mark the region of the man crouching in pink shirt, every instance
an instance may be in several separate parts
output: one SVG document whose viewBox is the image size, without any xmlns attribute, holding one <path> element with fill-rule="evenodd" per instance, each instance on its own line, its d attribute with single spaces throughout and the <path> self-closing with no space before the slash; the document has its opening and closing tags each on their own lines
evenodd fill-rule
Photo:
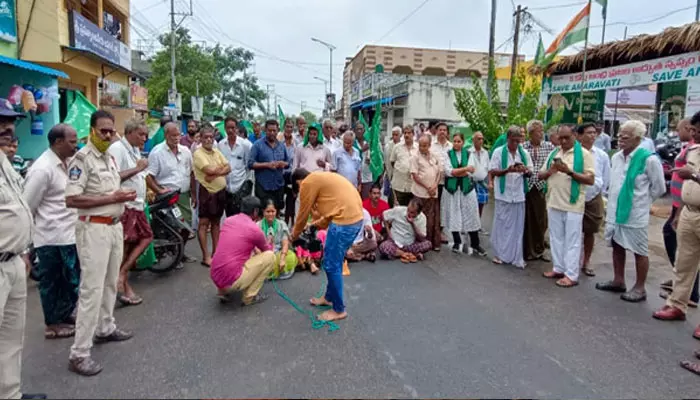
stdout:
<svg viewBox="0 0 700 400">
<path fill-rule="evenodd" d="M 262 302 L 267 299 L 266 295 L 259 293 L 267 276 L 272 272 L 275 265 L 275 255 L 261 230 L 254 221 L 262 207 L 259 199 L 255 197 L 247 197 L 242 200 L 240 213 L 225 219 L 220 234 L 219 245 L 212 259 L 211 268 L 211 277 L 218 290 L 217 296 L 224 302 L 229 301 L 228 294 L 239 291 L 243 293 L 242 304 L 246 306 Z"/>
</svg>

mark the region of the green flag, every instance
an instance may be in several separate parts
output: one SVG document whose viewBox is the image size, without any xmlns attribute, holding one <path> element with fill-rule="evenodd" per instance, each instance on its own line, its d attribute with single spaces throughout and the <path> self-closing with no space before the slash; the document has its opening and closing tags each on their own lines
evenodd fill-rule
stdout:
<svg viewBox="0 0 700 400">
<path fill-rule="evenodd" d="M 607 0 L 594 0 L 602 6 L 602 15 L 603 19 L 606 19 L 607 15 Z"/>
<path fill-rule="evenodd" d="M 227 134 L 225 130 L 225 121 L 220 121 L 215 124 L 215 128 L 220 132 L 224 139 L 225 138 L 227 137 Z"/>
<path fill-rule="evenodd" d="M 283 130 L 285 125 L 286 119 L 283 111 L 280 104 L 279 106 L 278 104 L 278 118 L 279 126 L 280 130 Z"/>
<path fill-rule="evenodd" d="M 359 114 L 358 123 L 359 123 L 363 125 L 365 129 L 364 139 L 368 141 L 370 136 L 370 128 L 364 118 L 364 114 L 361 110 Z"/>
<path fill-rule="evenodd" d="M 90 132 L 90 121 L 91 115 L 98 109 L 79 91 L 75 91 L 75 99 L 69 108 L 66 117 L 63 122 L 72 126 L 77 132 L 78 139 L 86 138 Z"/>
<path fill-rule="evenodd" d="M 365 135 L 369 142 L 370 154 L 370 168 L 375 182 L 384 171 L 384 165 L 383 154 L 381 146 L 381 100 L 378 100 L 374 115 L 372 121 L 372 126 L 367 131 Z M 360 121 L 364 124 L 364 118 L 362 118 L 362 113 L 360 113 Z"/>
<path fill-rule="evenodd" d="M 537 49 L 534 60 L 534 64 L 536 65 L 543 66 L 542 64 L 545 58 L 545 50 L 543 42 L 540 33 L 539 37 L 539 41 Z"/>
<path fill-rule="evenodd" d="M 241 126 L 242 124 L 245 128 L 248 134 L 249 135 L 253 133 L 253 127 L 250 121 L 248 120 L 244 120 L 242 121 L 241 122 Z"/>
</svg>

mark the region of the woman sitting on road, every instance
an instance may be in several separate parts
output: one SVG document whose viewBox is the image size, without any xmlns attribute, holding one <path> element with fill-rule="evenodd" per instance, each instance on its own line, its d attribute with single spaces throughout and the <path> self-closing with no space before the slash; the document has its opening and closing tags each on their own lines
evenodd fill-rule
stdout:
<svg viewBox="0 0 700 400">
<path fill-rule="evenodd" d="M 290 232 L 287 224 L 282 220 L 277 217 L 277 210 L 274 201 L 268 198 L 263 211 L 263 217 L 258 223 L 263 233 L 273 248 L 276 256 L 276 264 L 278 267 L 270 274 L 270 278 L 282 280 L 291 278 L 293 275 L 298 262 L 295 252 L 289 249 L 290 245 Z"/>
</svg>

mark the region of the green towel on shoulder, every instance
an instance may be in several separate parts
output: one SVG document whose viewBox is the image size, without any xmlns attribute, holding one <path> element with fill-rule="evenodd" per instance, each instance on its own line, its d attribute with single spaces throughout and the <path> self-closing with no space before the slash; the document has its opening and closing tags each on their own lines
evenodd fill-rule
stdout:
<svg viewBox="0 0 700 400">
<path fill-rule="evenodd" d="M 624 181 L 619 193 L 616 206 L 616 224 L 625 224 L 629 218 L 630 213 L 633 206 L 633 198 L 636 178 L 645 171 L 647 158 L 653 154 L 650 151 L 644 148 L 638 147 L 630 161 Z"/>
<path fill-rule="evenodd" d="M 504 143 L 501 153 L 501 169 L 504 170 L 509 167 L 508 162 L 508 149 Z M 527 157 L 524 150 L 520 144 L 517 149 L 523 164 L 527 167 Z M 506 174 L 499 177 L 500 194 L 504 194 L 506 183 Z M 524 193 L 527 193 L 529 190 L 527 179 L 523 176 L 524 189 Z"/>
<path fill-rule="evenodd" d="M 506 144 L 507 140 L 507 134 L 505 133 L 498 137 L 491 147 L 489 151 L 489 157 L 491 157 L 492 156 L 495 149 Z"/>
</svg>

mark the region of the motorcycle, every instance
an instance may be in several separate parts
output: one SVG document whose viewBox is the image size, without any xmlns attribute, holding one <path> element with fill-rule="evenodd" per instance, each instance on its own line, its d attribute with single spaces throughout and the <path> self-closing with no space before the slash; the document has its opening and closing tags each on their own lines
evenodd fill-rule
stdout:
<svg viewBox="0 0 700 400">
<path fill-rule="evenodd" d="M 176 205 L 179 199 L 180 191 L 176 190 L 164 194 L 158 195 L 149 206 L 151 217 L 151 227 L 154 235 L 153 244 L 155 253 L 156 263 L 146 268 L 141 268 L 157 273 L 162 273 L 172 270 L 180 264 L 184 256 L 185 244 L 185 239 L 189 237 L 192 233 L 189 227 L 184 223 L 180 209 Z"/>
<path fill-rule="evenodd" d="M 661 161 L 666 181 L 667 192 L 670 188 L 670 183 L 672 175 L 672 170 L 675 165 L 675 160 L 681 150 L 681 142 L 677 135 L 670 135 L 656 140 L 655 145 L 656 153 Z"/>
</svg>

